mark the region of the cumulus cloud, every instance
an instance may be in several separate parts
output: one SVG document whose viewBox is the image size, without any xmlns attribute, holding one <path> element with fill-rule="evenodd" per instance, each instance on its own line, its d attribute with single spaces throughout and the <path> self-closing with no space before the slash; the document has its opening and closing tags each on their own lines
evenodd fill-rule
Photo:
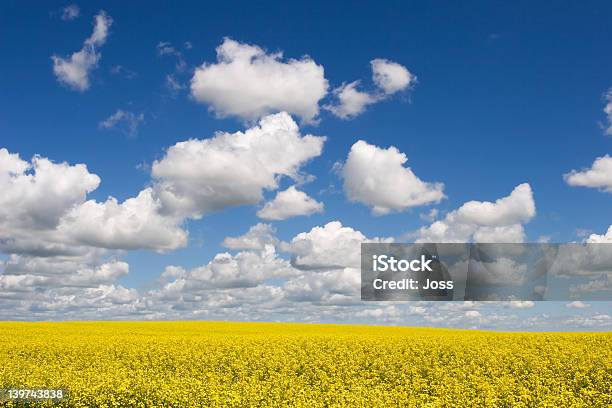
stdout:
<svg viewBox="0 0 612 408">
<path fill-rule="evenodd" d="M 414 75 L 409 72 L 407 68 L 397 63 L 384 59 L 376 59 L 371 61 L 371 65 L 373 74 L 373 81 L 387 96 L 406 89 L 415 82 L 416 78 Z"/>
<path fill-rule="evenodd" d="M 144 113 L 137 114 L 119 109 L 109 117 L 99 123 L 99 127 L 103 129 L 111 129 L 116 128 L 118 129 L 128 136 L 133 137 L 137 135 L 140 124 L 144 122 Z"/>
<path fill-rule="evenodd" d="M 235 134 L 219 133 L 210 139 L 181 142 L 169 148 L 164 157 L 152 165 L 153 185 L 121 203 L 113 196 L 102 202 L 87 199 L 87 195 L 99 187 L 100 177 L 89 172 L 84 164 L 56 163 L 36 155 L 29 163 L 4 149 L 0 149 L 0 189 L 3 193 L 0 198 L 0 250 L 8 253 L 48 255 L 57 254 L 82 254 L 94 249 L 116 250 L 145 249 L 166 251 L 187 245 L 188 234 L 182 226 L 187 218 L 198 218 L 207 212 L 241 204 L 256 204 L 261 200 L 263 189 L 275 190 L 281 177 L 302 179 L 301 166 L 321 152 L 325 138 L 309 135 L 302 136 L 297 126 L 288 114 L 280 113 L 262 119 L 259 126 Z M 320 204 L 296 190 L 290 189 L 280 194 L 262 213 L 277 219 L 318 210 Z"/>
<path fill-rule="evenodd" d="M 99 187 L 100 179 L 96 174 L 90 173 L 84 164 L 55 163 L 46 158 L 35 156 L 30 163 L 20 159 L 18 155 L 9 153 L 6 149 L 0 149 L 0 189 L 3 193 L 0 197 L 0 250 L 9 253 L 35 253 L 42 254 L 83 252 L 78 248 L 86 247 L 114 249 L 131 249 L 142 248 L 165 250 L 182 246 L 186 243 L 187 235 L 181 228 L 182 219 L 161 213 L 161 203 L 151 188 L 144 189 L 137 197 L 127 199 L 121 205 L 112 196 L 102 203 L 92 200 L 86 201 L 86 195 Z"/>
<path fill-rule="evenodd" d="M 274 246 L 266 245 L 262 250 L 254 251 L 243 251 L 233 255 L 229 253 L 219 253 L 207 264 L 188 271 L 174 268 L 164 272 L 164 277 L 177 277 L 177 279 L 166 284 L 165 289 L 193 294 L 202 291 L 217 289 L 225 289 L 255 287 L 270 279 L 293 276 L 296 272 L 287 261 L 277 257 Z"/>
<path fill-rule="evenodd" d="M 510 308 L 515 309 L 529 309 L 534 307 L 535 306 L 535 302 L 531 301 L 510 301 L 509 304 Z"/>
<path fill-rule="evenodd" d="M 334 104 L 325 105 L 325 108 L 331 111 L 336 116 L 342 119 L 351 119 L 363 113 L 368 105 L 374 104 L 380 100 L 378 96 L 356 89 L 359 85 L 359 80 L 343 85 L 333 90 L 333 95 L 338 101 Z"/>
<path fill-rule="evenodd" d="M 187 242 L 187 232 L 182 229 L 180 225 L 182 220 L 161 214 L 161 203 L 150 187 L 139 193 L 136 197 L 130 198 L 119 204 L 115 197 L 110 197 L 102 203 L 91 200 L 71 209 L 62 220 L 58 230 L 75 242 L 91 246 L 110 249 L 134 249 L 145 248 L 163 251 L 185 246 Z"/>
<path fill-rule="evenodd" d="M 325 106 L 325 108 L 341 119 L 351 119 L 359 115 L 364 112 L 367 106 L 384 100 L 395 93 L 404 90 L 409 89 L 412 84 L 416 82 L 416 77 L 409 72 L 407 68 L 397 63 L 383 59 L 376 59 L 371 61 L 372 75 L 372 79 L 377 88 L 375 91 L 367 92 L 356 89 L 360 85 L 360 81 L 355 81 L 341 86 L 333 90 L 334 102 Z"/>
<path fill-rule="evenodd" d="M 176 144 L 170 147 L 162 159 L 153 163 L 152 174 L 156 181 L 157 192 L 166 210 L 172 213 L 197 218 L 207 213 L 229 207 L 250 204 L 256 204 L 261 201 L 263 189 L 272 190 L 277 189 L 279 177 L 285 176 L 296 179 L 300 177 L 300 169 L 308 160 L 321 154 L 325 137 L 308 135 L 302 136 L 297 125 L 288 114 L 283 112 L 263 118 L 258 125 L 243 132 L 229 133 L 217 133 L 213 138 L 198 140 L 194 139 Z"/>
<path fill-rule="evenodd" d="M 268 245 L 276 246 L 278 241 L 275 235 L 275 229 L 269 224 L 258 223 L 250 228 L 247 233 L 237 237 L 226 237 L 222 244 L 225 247 L 234 250 L 263 250 Z"/>
<path fill-rule="evenodd" d="M 529 185 L 525 183 L 516 187 L 509 196 L 498 199 L 494 202 L 469 201 L 462 205 L 456 212 L 456 218 L 458 222 L 469 224 L 477 224 L 483 226 L 502 226 L 521 223 L 530 219 L 535 215 L 535 206 L 531 189 Z"/>
<path fill-rule="evenodd" d="M 115 259 L 103 259 L 99 253 L 91 252 L 84 255 L 60 255 L 52 256 L 10 255 L 6 261 L 0 261 L 0 316 L 4 319 L 40 319 L 99 318 L 103 316 L 112 316 L 116 318 L 122 314 L 132 314 L 139 298 L 135 289 L 126 289 L 115 282 L 129 273 L 129 264 Z"/>
<path fill-rule="evenodd" d="M 574 170 L 564 175 L 564 179 L 568 185 L 586 187 L 597 188 L 605 192 L 612 193 L 612 157 L 606 155 L 595 159 L 591 167 L 580 171 Z"/>
<path fill-rule="evenodd" d="M 37 289 L 47 289 L 53 287 L 61 288 L 72 287 L 95 287 L 101 284 L 111 284 L 121 277 L 127 275 L 129 271 L 129 264 L 119 261 L 112 261 L 94 266 L 69 260 L 17 256 L 13 256 L 3 265 L 3 272 L 0 276 L 0 290 L 7 291 L 33 291 Z"/>
<path fill-rule="evenodd" d="M 404 166 L 407 160 L 406 155 L 393 146 L 386 149 L 375 146 L 360 140 L 353 145 L 346 161 L 342 168 L 342 176 L 344 180 L 344 189 L 349 201 L 360 202 L 371 207 L 375 215 L 387 214 L 393 211 L 402 211 L 411 207 L 429 204 L 437 203 L 445 197 L 443 193 L 444 184 L 425 182 L 417 177 L 410 168 Z"/>
<path fill-rule="evenodd" d="M 233 249 L 243 249 L 235 255 L 221 253 L 214 256 L 212 261 L 205 265 L 188 271 L 178 266 L 167 267 L 162 276 L 163 286 L 151 294 L 155 297 L 175 306 L 177 302 L 189 302 L 189 307 L 212 311 L 220 303 L 236 312 L 247 305 L 238 301 L 232 288 L 250 289 L 247 304 L 258 303 L 252 296 L 261 296 L 259 303 L 273 301 L 274 313 L 285 313 L 289 310 L 299 311 L 314 305 L 321 307 L 359 305 L 360 275 L 359 265 L 360 243 L 387 241 L 376 238 L 368 239 L 360 232 L 335 221 L 296 235 L 290 242 L 280 245 L 282 251 L 291 253 L 291 262 L 281 257 L 275 249 L 278 243 L 272 228 L 265 224 L 257 224 L 241 237 L 227 237 L 223 244 Z M 297 310 L 295 302 L 303 305 Z"/>
<path fill-rule="evenodd" d="M 327 93 L 328 83 L 324 76 L 324 69 L 309 57 L 305 56 L 300 59 L 292 59 L 284 60 L 281 52 L 269 53 L 257 46 L 238 42 L 226 37 L 217 50 L 217 61 L 213 63 L 205 63 L 196 69 L 191 81 L 191 93 L 195 100 L 207 104 L 219 117 L 234 116 L 250 121 L 257 119 L 267 114 L 283 111 L 299 116 L 304 122 L 314 122 L 319 112 L 319 102 Z"/>
<path fill-rule="evenodd" d="M 278 193 L 273 200 L 265 204 L 264 207 L 257 212 L 257 216 L 266 220 L 283 220 L 297 216 L 304 216 L 322 212 L 324 207 L 323 203 L 318 202 L 314 199 L 303 192 L 296 189 L 294 185 L 287 189 Z"/>
<path fill-rule="evenodd" d="M 100 178 L 96 175 L 89 172 L 86 166 L 82 164 L 72 165 L 65 163 L 54 163 L 48 159 L 35 155 L 30 163 L 21 159 L 18 154 L 11 154 L 4 147 L 0 151 L 0 213 L 0 236 L 16 228 L 27 228 L 31 230 L 39 230 L 55 227 L 66 210 L 85 201 L 86 194 L 96 189 L 100 183 Z"/>
<path fill-rule="evenodd" d="M 580 301 L 573 301 L 566 304 L 566 308 L 579 309 L 589 308 L 591 305 L 587 303 Z"/>
<path fill-rule="evenodd" d="M 612 224 L 608 229 L 606 233 L 602 234 L 591 234 L 585 241 L 588 243 L 612 243 Z"/>
<path fill-rule="evenodd" d="M 81 50 L 74 53 L 69 57 L 66 58 L 55 55 L 51 57 L 53 62 L 53 71 L 59 81 L 64 84 L 75 90 L 82 91 L 89 89 L 90 85 L 90 72 L 97 67 L 101 56 L 97 49 L 105 43 L 108 36 L 110 27 L 114 20 L 103 11 L 101 11 L 95 16 L 94 29 L 90 37 L 86 39 Z"/>
<path fill-rule="evenodd" d="M 471 201 L 464 204 L 456 210 L 449 212 L 444 218 L 418 230 L 415 235 L 418 242 L 521 242 L 525 239 L 523 225 L 535 216 L 535 204 L 530 184 L 524 183 L 514 188 L 510 195 L 492 202 Z"/>
<path fill-rule="evenodd" d="M 292 262 L 297 268 L 306 269 L 328 269 L 349 267 L 354 268 L 360 268 L 360 257 L 361 243 L 368 242 L 392 242 L 392 238 L 368 238 L 359 231 L 344 226 L 338 221 L 332 221 L 323 226 L 314 227 L 308 232 L 299 233 L 288 243 L 283 244 L 283 249 L 293 254 Z"/>
<path fill-rule="evenodd" d="M 70 4 L 62 9 L 61 18 L 62 20 L 67 21 L 73 20 L 79 17 L 80 15 L 80 9 L 78 5 L 76 4 Z"/>
</svg>

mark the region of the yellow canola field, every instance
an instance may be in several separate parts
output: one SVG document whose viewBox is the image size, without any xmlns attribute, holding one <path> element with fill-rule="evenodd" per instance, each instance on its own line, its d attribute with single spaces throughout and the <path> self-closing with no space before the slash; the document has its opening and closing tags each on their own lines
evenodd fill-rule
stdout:
<svg viewBox="0 0 612 408">
<path fill-rule="evenodd" d="M 266 323 L 177 322 L 108 322 L 16 323 L 2 322 L 0 326 L 0 388 L 63 388 L 69 391 L 69 397 L 55 406 L 86 407 L 259 407 L 299 406 L 308 407 L 408 407 L 412 406 L 501 407 L 612 407 L 612 333 L 505 333 L 396 327 Z M 3 406 L 18 406 L 5 400 Z"/>
</svg>

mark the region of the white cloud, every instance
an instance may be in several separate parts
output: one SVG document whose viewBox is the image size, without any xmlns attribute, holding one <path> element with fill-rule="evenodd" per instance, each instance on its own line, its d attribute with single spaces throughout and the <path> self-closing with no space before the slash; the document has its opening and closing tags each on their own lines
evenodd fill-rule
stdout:
<svg viewBox="0 0 612 408">
<path fill-rule="evenodd" d="M 307 135 L 301 136 L 297 125 L 288 114 L 283 112 L 263 118 L 258 125 L 243 132 L 229 133 L 218 133 L 210 139 L 196 140 L 194 139 L 178 143 L 170 147 L 162 159 L 153 163 L 152 174 L 157 181 L 156 189 L 165 209 L 172 213 L 198 218 L 203 214 L 229 207 L 257 203 L 261 201 L 263 189 L 273 190 L 277 188 L 279 176 L 287 176 L 294 179 L 300 177 L 300 167 L 312 158 L 321 154 L 325 137 Z"/>
<path fill-rule="evenodd" d="M 323 211 L 324 205 L 303 192 L 296 189 L 294 185 L 287 189 L 277 193 L 276 197 L 271 201 L 265 204 L 265 206 L 257 212 L 257 216 L 266 220 L 284 220 L 292 217 L 310 215 L 315 213 L 319 213 Z"/>
<path fill-rule="evenodd" d="M 138 296 L 134 289 L 128 289 L 116 284 L 117 280 L 129 273 L 129 264 L 116 260 L 104 260 L 93 252 L 85 256 L 47 256 L 43 257 L 24 255 L 12 255 L 4 262 L 0 261 L 0 315 L 4 319 L 53 319 L 98 318 L 105 316 L 112 316 L 116 318 L 127 311 L 132 315 Z"/>
<path fill-rule="evenodd" d="M 391 238 L 367 238 L 360 232 L 349 227 L 345 227 L 338 221 L 332 221 L 323 226 L 313 227 L 310 231 L 297 234 L 290 242 L 283 245 L 283 249 L 293 254 L 293 263 L 296 267 L 306 269 L 356 268 L 360 268 L 360 257 L 361 243 L 368 242 L 392 242 Z"/>
<path fill-rule="evenodd" d="M 591 307 L 591 305 L 587 303 L 580 301 L 573 301 L 566 304 L 566 308 L 570 308 L 579 309 L 587 308 Z"/>
<path fill-rule="evenodd" d="M 464 313 L 465 317 L 470 318 L 477 318 L 481 317 L 481 313 L 479 311 L 475 310 L 469 310 Z"/>
<path fill-rule="evenodd" d="M 604 234 L 591 234 L 585 241 L 588 243 L 612 243 L 612 225 L 610 225 L 606 233 Z"/>
<path fill-rule="evenodd" d="M 114 197 L 109 197 L 106 202 L 101 203 L 91 200 L 73 208 L 66 214 L 58 228 L 61 233 L 78 243 L 96 247 L 111 249 L 132 249 L 147 248 L 163 251 L 185 246 L 187 242 L 187 234 L 180 226 L 182 220 L 161 214 L 161 201 L 156 198 L 152 189 L 148 188 L 139 193 L 137 197 L 130 198 L 119 204 Z"/>
<path fill-rule="evenodd" d="M 205 63 L 197 68 L 191 81 L 191 94 L 197 101 L 208 104 L 219 117 L 235 116 L 248 120 L 255 120 L 267 114 L 283 111 L 299 116 L 305 122 L 314 122 L 319 112 L 319 102 L 327 93 L 328 83 L 324 76 L 324 69 L 307 56 L 297 59 L 283 60 L 282 52 L 268 53 L 258 46 L 241 43 L 226 37 L 217 50 L 217 63 Z"/>
<path fill-rule="evenodd" d="M 364 112 L 367 106 L 384 100 L 393 94 L 400 91 L 407 89 L 416 81 L 416 77 L 409 72 L 404 66 L 384 59 L 376 59 L 371 61 L 372 72 L 373 74 L 372 78 L 378 89 L 372 92 L 361 91 L 356 88 L 360 85 L 360 81 L 355 81 L 336 88 L 333 92 L 336 102 L 332 104 L 325 105 L 325 108 L 341 119 L 351 119 L 359 115 Z"/>
<path fill-rule="evenodd" d="M 529 184 L 523 183 L 514 188 L 510 195 L 492 202 L 471 201 L 464 204 L 458 209 L 447 214 L 445 218 L 434 222 L 429 226 L 420 228 L 416 233 L 417 242 L 468 242 L 472 240 L 479 242 L 522 242 L 524 238 L 524 230 L 522 224 L 527 222 L 535 216 L 535 205 L 531 188 Z"/>
<path fill-rule="evenodd" d="M 302 272 L 299 276 L 286 282 L 282 287 L 288 300 L 295 302 L 311 302 L 314 304 L 325 305 L 353 304 L 359 301 L 360 287 L 360 273 L 358 269 L 352 268 L 341 268 L 339 269 L 306 271 Z"/>
<path fill-rule="evenodd" d="M 412 74 L 403 66 L 397 63 L 384 59 L 374 59 L 371 62 L 374 83 L 387 95 L 389 95 L 406 89 L 416 81 L 416 77 Z"/>
<path fill-rule="evenodd" d="M 99 128 L 107 129 L 120 128 L 122 132 L 131 137 L 135 137 L 138 133 L 139 125 L 144 122 L 144 113 L 137 114 L 119 109 L 109 117 L 99 123 Z"/>
<path fill-rule="evenodd" d="M 112 197 L 102 204 L 92 200 L 86 201 L 86 196 L 99 186 L 101 178 L 89 172 L 84 164 L 55 163 L 46 158 L 35 156 L 30 163 L 22 160 L 15 154 L 11 154 L 5 149 L 0 149 L 0 202 L 0 249 L 8 253 L 80 253 L 90 250 L 82 247 L 121 249 L 146 248 L 160 250 L 172 249 L 186 244 L 187 234 L 180 227 L 183 219 L 161 213 L 161 202 L 150 188 L 143 190 L 137 197 L 128 199 L 120 204 Z"/>
<path fill-rule="evenodd" d="M 513 309 L 529 309 L 534 307 L 535 306 L 535 302 L 531 301 L 510 301 L 509 306 Z"/>
<path fill-rule="evenodd" d="M 82 164 L 72 165 L 65 163 L 54 163 L 48 159 L 35 155 L 30 163 L 21 160 L 17 154 L 10 154 L 4 147 L 0 152 L 0 214 L 0 237 L 14 228 L 27 228 L 33 230 L 52 228 L 56 226 L 67 208 L 80 204 L 85 200 L 87 194 L 97 188 L 100 183 L 100 178 L 96 175 L 89 172 L 86 166 Z"/>
<path fill-rule="evenodd" d="M 612 193 L 612 157 L 606 155 L 602 157 L 596 158 L 591 167 L 580 171 L 574 170 L 564 175 L 564 179 L 569 186 L 578 186 L 596 188 L 609 193 Z"/>
<path fill-rule="evenodd" d="M 193 294 L 202 291 L 218 289 L 226 289 L 255 287 L 270 279 L 293 276 L 296 272 L 287 261 L 277 257 L 274 246 L 266 245 L 261 251 L 245 251 L 232 255 L 228 253 L 219 253 L 206 265 L 198 267 L 186 272 L 175 267 L 169 271 L 164 272 L 164 277 L 177 277 L 177 279 L 164 285 L 166 290 Z"/>
<path fill-rule="evenodd" d="M 61 288 L 70 287 L 95 287 L 101 284 L 109 284 L 128 274 L 129 266 L 126 262 L 113 261 L 94 266 L 82 263 L 67 261 L 62 261 L 52 258 L 45 258 L 14 256 L 4 265 L 4 270 L 0 277 L 0 289 L 4 291 L 33 291 L 37 289 L 47 289 L 53 287 Z"/>
<path fill-rule="evenodd" d="M 533 200 L 533 195 L 529 184 L 524 183 L 516 187 L 509 196 L 498 199 L 494 202 L 469 201 L 464 204 L 456 211 L 455 215 L 458 222 L 468 224 L 477 224 L 483 226 L 504 226 L 524 222 L 532 218 L 535 214 L 535 204 Z"/>
<path fill-rule="evenodd" d="M 372 212 L 377 215 L 386 214 L 393 211 L 402 211 L 408 208 L 415 206 L 437 203 L 444 198 L 442 183 L 431 183 L 422 181 L 413 173 L 411 169 L 403 166 L 407 160 L 406 155 L 393 146 L 386 149 L 371 145 L 361 140 L 354 144 L 342 169 L 342 174 L 344 181 L 344 190 L 349 200 L 363 203 L 372 207 Z"/>
<path fill-rule="evenodd" d="M 255 204 L 260 201 L 264 189 L 273 190 L 277 188 L 280 177 L 303 178 L 299 168 L 308 160 L 320 154 L 325 138 L 309 135 L 301 136 L 297 126 L 288 114 L 280 113 L 262 119 L 260 125 L 244 132 L 216 134 L 212 139 L 185 141 L 172 146 L 161 160 L 154 163 L 152 173 L 155 179 L 152 186 L 143 190 L 136 196 L 120 202 L 112 196 L 103 202 L 92 200 L 86 201 L 88 195 L 100 185 L 100 177 L 88 172 L 86 165 L 55 164 L 48 159 L 35 156 L 30 164 L 4 149 L 0 149 L 0 233 L 0 249 L 7 253 L 47 255 L 67 254 L 82 255 L 96 249 L 114 250 L 147 249 L 166 251 L 187 245 L 188 234 L 183 227 L 186 218 L 197 218 L 210 211 L 241 204 Z M 283 208 L 283 201 L 297 202 L 290 192 L 280 195 L 281 200 L 267 210 L 268 216 L 288 216 L 298 208 Z M 310 200 L 304 199 L 300 213 L 313 210 Z"/>
<path fill-rule="evenodd" d="M 94 29 L 90 37 L 86 39 L 81 50 L 72 54 L 69 58 L 65 58 L 55 55 L 51 57 L 53 61 L 53 71 L 59 81 L 64 84 L 75 90 L 82 91 L 89 89 L 90 85 L 90 74 L 93 69 L 97 67 L 101 55 L 96 49 L 104 44 L 108 35 L 109 29 L 113 21 L 104 11 L 100 11 L 95 18 Z"/>
<path fill-rule="evenodd" d="M 80 9 L 78 5 L 76 4 L 72 4 L 67 6 L 62 9 L 61 19 L 65 21 L 68 21 L 73 20 L 79 17 L 80 15 Z"/>
<path fill-rule="evenodd" d="M 278 242 L 275 236 L 275 229 L 269 224 L 258 223 L 250 228 L 246 234 L 236 237 L 226 237 L 222 244 L 225 247 L 234 250 L 263 250 L 268 245 L 276 246 Z"/>
<path fill-rule="evenodd" d="M 364 112 L 367 106 L 377 102 L 380 100 L 377 96 L 369 93 L 358 90 L 359 81 L 355 81 L 347 84 L 344 84 L 338 88 L 334 89 L 333 96 L 339 101 L 335 104 L 326 105 L 325 108 L 331 111 L 336 116 L 342 119 L 350 119 L 355 117 Z"/>
</svg>

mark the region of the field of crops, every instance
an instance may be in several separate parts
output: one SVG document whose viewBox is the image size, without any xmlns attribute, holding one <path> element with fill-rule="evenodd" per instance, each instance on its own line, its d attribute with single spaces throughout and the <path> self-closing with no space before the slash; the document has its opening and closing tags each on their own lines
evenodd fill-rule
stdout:
<svg viewBox="0 0 612 408">
<path fill-rule="evenodd" d="M 0 323 L 0 388 L 65 388 L 69 397 L 55 406 L 161 406 L 165 407 L 286 406 L 324 407 L 339 406 L 375 407 L 398 406 L 491 406 L 604 407 L 612 405 L 612 333 L 561 334 L 557 333 L 530 334 L 389 327 L 258 323 L 160 322 Z"/>
</svg>

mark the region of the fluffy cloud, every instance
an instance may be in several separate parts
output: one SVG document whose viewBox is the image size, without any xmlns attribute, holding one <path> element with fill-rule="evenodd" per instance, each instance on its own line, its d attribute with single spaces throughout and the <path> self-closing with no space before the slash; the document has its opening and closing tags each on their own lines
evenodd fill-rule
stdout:
<svg viewBox="0 0 612 408">
<path fill-rule="evenodd" d="M 275 246 L 278 242 L 278 241 L 275 235 L 275 229 L 269 224 L 258 223 L 249 229 L 249 230 L 246 234 L 236 237 L 226 237 L 222 244 L 225 247 L 234 250 L 263 250 L 267 245 L 271 245 Z"/>
<path fill-rule="evenodd" d="M 569 186 L 578 186 L 596 188 L 609 193 L 612 193 L 612 157 L 606 155 L 598 158 L 597 157 L 590 168 L 580 171 L 574 170 L 564 175 L 564 179 Z"/>
<path fill-rule="evenodd" d="M 31 291 L 48 289 L 52 287 L 60 288 L 71 287 L 95 287 L 101 284 L 111 284 L 121 277 L 127 275 L 129 271 L 129 266 L 126 262 L 113 261 L 94 266 L 69 259 L 55 258 L 45 258 L 13 256 L 3 266 L 3 272 L 0 276 L 0 290 L 9 292 L 22 291 Z"/>
<path fill-rule="evenodd" d="M 611 224 L 605 234 L 591 234 L 586 240 L 587 243 L 612 243 L 612 226 Z"/>
<path fill-rule="evenodd" d="M 344 226 L 338 221 L 332 221 L 325 225 L 314 227 L 309 231 L 298 234 L 288 243 L 284 243 L 281 247 L 292 255 L 291 264 L 300 271 L 299 275 L 289 280 L 282 286 L 288 300 L 296 302 L 308 302 L 318 305 L 339 306 L 358 305 L 361 285 L 360 278 L 360 257 L 361 243 L 368 242 L 392 242 L 391 238 L 368 238 L 359 231 Z"/>
<path fill-rule="evenodd" d="M 373 74 L 373 82 L 387 95 L 388 95 L 407 89 L 411 84 L 415 82 L 416 77 L 409 72 L 405 67 L 397 63 L 384 59 L 376 59 L 371 61 L 371 65 Z"/>
<path fill-rule="evenodd" d="M 235 311 L 247 305 L 237 302 L 235 288 L 249 289 L 251 295 L 263 296 L 259 303 L 269 301 L 268 297 L 273 296 L 274 310 L 267 313 L 285 313 L 288 309 L 295 313 L 311 306 L 324 307 L 358 305 L 360 292 L 359 254 L 361 242 L 382 241 L 376 238 L 368 239 L 360 232 L 335 221 L 297 235 L 288 243 L 281 245 L 282 250 L 292 255 L 291 263 L 279 256 L 274 247 L 278 242 L 271 227 L 265 224 L 256 224 L 243 236 L 225 239 L 224 245 L 236 249 L 246 249 L 234 255 L 226 253 L 217 254 L 209 264 L 188 271 L 178 266 L 167 267 L 162 276 L 163 286 L 151 295 L 174 308 L 178 302 L 189 302 L 189 309 L 212 310 L 220 304 Z M 258 302 L 249 295 L 248 304 Z M 302 305 L 297 310 L 296 302 Z"/>
<path fill-rule="evenodd" d="M 101 55 L 96 49 L 105 43 L 111 26 L 113 21 L 104 11 L 100 11 L 95 18 L 94 29 L 90 37 L 86 39 L 81 50 L 72 54 L 69 58 L 65 58 L 55 55 L 51 57 L 53 61 L 53 71 L 59 81 L 64 84 L 75 90 L 82 91 L 89 89 L 90 85 L 90 72 L 97 67 Z"/>
<path fill-rule="evenodd" d="M 157 182 L 157 192 L 166 210 L 172 213 L 198 218 L 207 213 L 228 207 L 258 203 L 262 198 L 263 189 L 273 190 L 277 188 L 279 177 L 284 176 L 298 179 L 301 166 L 312 158 L 321 154 L 325 138 L 309 135 L 301 136 L 297 125 L 288 114 L 283 112 L 263 118 L 258 125 L 243 132 L 229 133 L 218 133 L 210 139 L 192 140 L 178 143 L 168 149 L 164 158 L 153 163 L 152 174 Z"/>
<path fill-rule="evenodd" d="M 99 123 L 99 127 L 103 129 L 108 129 L 119 128 L 126 136 L 135 137 L 138 133 L 138 128 L 144 120 L 144 113 L 137 114 L 119 109 L 109 117 Z"/>
<path fill-rule="evenodd" d="M 310 231 L 297 234 L 290 242 L 283 245 L 283 249 L 293 254 L 292 263 L 297 267 L 303 269 L 328 269 L 349 267 L 354 268 L 360 268 L 360 257 L 361 243 L 368 242 L 392 242 L 391 238 L 367 238 L 359 231 L 344 226 L 338 221 L 332 221 L 323 226 L 313 227 Z"/>
<path fill-rule="evenodd" d="M 375 91 L 367 92 L 356 89 L 360 85 L 360 81 L 356 81 L 346 84 L 334 89 L 333 94 L 336 100 L 334 103 L 326 105 L 325 108 L 341 119 L 351 119 L 359 115 L 364 112 L 367 106 L 379 102 L 400 91 L 408 89 L 416 80 L 416 77 L 409 72 L 407 68 L 397 63 L 383 59 L 376 59 L 371 61 L 372 73 L 372 77 L 374 84 L 379 88 Z"/>
<path fill-rule="evenodd" d="M 535 206 L 531 189 L 529 185 L 525 183 L 516 187 L 509 196 L 498 199 L 494 202 L 469 201 L 464 204 L 457 210 L 455 215 L 458 222 L 469 224 L 477 224 L 481 226 L 503 226 L 521 223 L 530 219 L 535 215 Z"/>
<path fill-rule="evenodd" d="M 241 43 L 226 37 L 217 50 L 217 62 L 204 64 L 195 70 L 191 83 L 191 94 L 197 101 L 208 104 L 219 117 L 235 116 L 248 120 L 255 120 L 267 114 L 283 111 L 299 116 L 305 122 L 314 122 L 319 112 L 319 102 L 327 93 L 328 83 L 324 76 L 324 69 L 310 58 L 292 59 L 284 61 L 282 53 L 268 53 L 258 46 Z"/>
<path fill-rule="evenodd" d="M 35 230 L 54 228 L 59 222 L 66 209 L 81 203 L 85 200 L 87 194 L 97 188 L 100 183 L 100 178 L 96 175 L 88 172 L 87 168 L 84 164 L 70 165 L 66 163 L 54 163 L 46 158 L 35 156 L 30 163 L 20 159 L 19 155 L 10 153 L 3 147 L 0 151 L 0 212 L 0 240 L 9 238 L 5 234 L 16 228 L 24 228 Z"/>
<path fill-rule="evenodd" d="M 175 267 L 167 268 L 162 277 L 171 277 L 176 279 L 166 284 L 164 289 L 170 292 L 194 294 L 203 291 L 218 289 L 229 289 L 255 287 L 270 279 L 288 277 L 294 275 L 295 271 L 287 261 L 277 257 L 274 246 L 267 245 L 260 251 L 243 251 L 233 255 L 229 253 L 219 253 L 207 264 L 188 271 Z"/>
<path fill-rule="evenodd" d="M 514 188 L 510 195 L 492 202 L 471 201 L 464 204 L 458 209 L 447 214 L 444 219 L 436 221 L 429 225 L 418 230 L 416 234 L 417 242 L 467 242 L 471 241 L 482 242 L 522 242 L 524 238 L 524 230 L 522 224 L 527 222 L 535 216 L 535 205 L 531 188 L 529 184 L 523 183 Z"/>
<path fill-rule="evenodd" d="M 510 301 L 509 303 L 509 307 L 513 309 L 529 309 L 534 307 L 535 306 L 535 302 L 531 301 Z"/>
<path fill-rule="evenodd" d="M 261 200 L 263 189 L 276 190 L 280 176 L 301 179 L 300 167 L 310 159 L 320 154 L 325 138 L 310 135 L 302 136 L 296 124 L 287 113 L 280 113 L 262 119 L 260 125 L 246 131 L 232 134 L 219 133 L 210 139 L 181 142 L 171 147 L 163 158 L 152 165 L 153 186 L 143 190 L 136 196 L 119 203 L 113 196 L 102 202 L 87 200 L 87 194 L 97 189 L 101 179 L 81 164 L 54 163 L 48 159 L 35 156 L 30 164 L 4 149 L 0 149 L 0 188 L 3 193 L 0 198 L 0 249 L 6 253 L 47 255 L 58 254 L 82 254 L 93 249 L 150 249 L 164 252 L 187 244 L 187 232 L 182 228 L 186 218 L 198 218 L 207 212 L 241 204 L 255 204 Z M 316 211 L 321 205 L 293 188 L 279 194 L 276 200 L 262 210 L 264 215 L 275 219 Z"/>
<path fill-rule="evenodd" d="M 308 232 L 303 232 L 297 235 L 287 244 L 283 244 L 283 249 L 293 254 L 292 262 L 296 267 L 304 269 L 326 269 L 350 267 L 356 268 L 360 267 L 360 244 L 366 241 L 366 237 L 360 232 L 349 227 L 345 227 L 338 221 L 333 221 L 321 227 L 319 226 L 313 228 Z"/>
<path fill-rule="evenodd" d="M 43 257 L 26 255 L 10 255 L 6 261 L 0 263 L 0 319 L 70 319 L 81 318 L 98 319 L 102 316 L 112 316 L 116 318 L 122 315 L 133 315 L 138 298 L 137 290 L 128 289 L 116 284 L 117 280 L 129 273 L 129 265 L 124 262 L 111 259 L 103 260 L 95 251 L 83 256 L 61 255 Z"/>
<path fill-rule="evenodd" d="M 145 248 L 163 251 L 185 246 L 187 242 L 187 232 L 180 227 L 181 220 L 160 214 L 161 202 L 156 198 L 152 189 L 148 188 L 139 193 L 136 197 L 128 199 L 120 203 L 112 196 L 102 203 L 90 200 L 70 210 L 62 220 L 58 230 L 75 242 L 91 246 L 110 249 L 136 249 Z"/>
<path fill-rule="evenodd" d="M 257 216 L 266 220 L 284 220 L 292 217 L 299 216 L 309 215 L 323 211 L 324 205 L 303 192 L 296 189 L 294 185 L 287 189 L 278 193 L 273 200 L 265 204 L 265 206 L 257 212 Z"/>
<path fill-rule="evenodd" d="M 342 169 L 342 174 L 344 181 L 344 190 L 349 200 L 363 203 L 372 207 L 372 212 L 377 215 L 382 215 L 394 211 L 401 211 L 414 206 L 436 203 L 444 198 L 442 183 L 434 183 L 424 182 L 415 175 L 410 168 L 403 167 L 407 160 L 406 155 L 394 147 L 383 149 L 360 140 L 354 144 Z"/>
<path fill-rule="evenodd" d="M 336 116 L 342 119 L 350 119 L 355 117 L 364 112 L 367 106 L 379 101 L 379 99 L 376 95 L 361 91 L 356 88 L 359 86 L 359 81 L 355 81 L 347 84 L 344 84 L 338 88 L 334 89 L 333 95 L 338 101 L 334 104 L 326 105 L 325 108 L 331 111 Z"/>
<path fill-rule="evenodd" d="M 162 250 L 173 249 L 186 244 L 187 234 L 180 226 L 182 219 L 161 213 L 162 204 L 150 187 L 139 193 L 137 197 L 127 199 L 121 205 L 112 197 L 102 203 L 86 199 L 87 194 L 95 190 L 100 183 L 100 177 L 89 172 L 84 164 L 55 163 L 46 158 L 35 156 L 30 163 L 22 160 L 15 154 L 11 154 L 5 149 L 0 149 L 0 189 L 3 193 L 0 197 L 0 250 L 9 253 L 24 253 L 44 255 L 88 252 L 90 248 L 130 249 L 143 248 Z"/>
</svg>

